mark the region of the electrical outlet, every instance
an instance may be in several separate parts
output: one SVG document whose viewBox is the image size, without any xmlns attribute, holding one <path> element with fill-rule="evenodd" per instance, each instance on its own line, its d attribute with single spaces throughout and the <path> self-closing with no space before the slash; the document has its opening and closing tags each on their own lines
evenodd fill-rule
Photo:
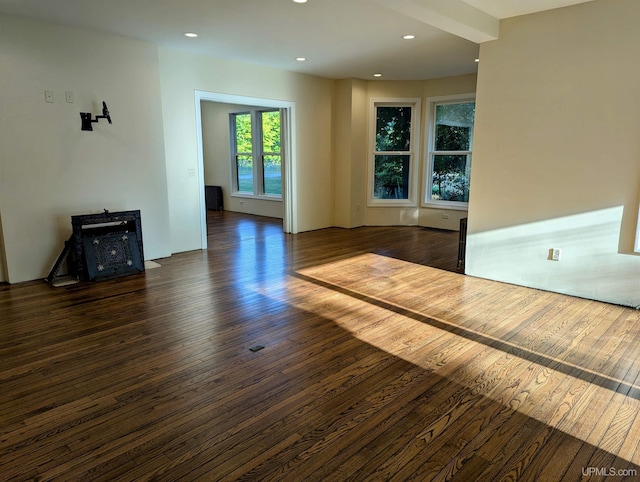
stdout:
<svg viewBox="0 0 640 482">
<path fill-rule="evenodd" d="M 560 261 L 561 254 L 561 250 L 556 248 L 549 248 L 548 260 L 555 261 Z"/>
</svg>

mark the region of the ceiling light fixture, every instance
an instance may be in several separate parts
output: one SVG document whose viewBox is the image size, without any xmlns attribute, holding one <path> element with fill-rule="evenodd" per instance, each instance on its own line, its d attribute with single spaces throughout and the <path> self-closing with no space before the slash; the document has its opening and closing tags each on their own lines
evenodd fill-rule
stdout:
<svg viewBox="0 0 640 482">
<path fill-rule="evenodd" d="M 196 33 L 191 32 L 187 32 L 183 35 L 189 38 L 194 38 L 198 37 L 198 34 Z"/>
<path fill-rule="evenodd" d="M 402 38 L 406 40 L 408 40 L 415 39 L 415 35 L 409 34 L 408 35 L 404 35 Z"/>
<path fill-rule="evenodd" d="M 479 63 L 480 59 L 478 58 L 477 57 L 474 61 L 477 63 Z"/>
<path fill-rule="evenodd" d="M 305 3 L 308 1 L 306 0 L 293 0 L 294 3 L 301 3 L 299 4 Z"/>
<path fill-rule="evenodd" d="M 303 62 L 307 60 L 305 57 L 296 57 L 296 61 Z"/>
<path fill-rule="evenodd" d="M 373 76 L 376 77 L 382 77 L 382 73 L 374 73 Z"/>
</svg>

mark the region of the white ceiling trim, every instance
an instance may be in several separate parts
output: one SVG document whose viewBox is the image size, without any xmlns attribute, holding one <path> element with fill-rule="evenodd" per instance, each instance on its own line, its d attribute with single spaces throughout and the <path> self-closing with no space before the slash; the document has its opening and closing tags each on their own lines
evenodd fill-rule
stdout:
<svg viewBox="0 0 640 482">
<path fill-rule="evenodd" d="M 523 15 L 585 3 L 589 2 L 594 0 L 462 0 L 466 3 L 491 15 L 499 19 L 508 18 Z"/>
<path fill-rule="evenodd" d="M 460 0 L 374 0 L 380 5 L 391 9 L 444 31 L 478 44 L 497 39 L 499 35 L 499 19 L 488 14 Z"/>
</svg>

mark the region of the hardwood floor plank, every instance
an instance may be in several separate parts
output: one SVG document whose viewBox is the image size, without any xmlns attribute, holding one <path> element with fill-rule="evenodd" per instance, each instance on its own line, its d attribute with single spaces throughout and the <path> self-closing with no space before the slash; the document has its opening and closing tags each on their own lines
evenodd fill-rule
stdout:
<svg viewBox="0 0 640 482">
<path fill-rule="evenodd" d="M 456 274 L 458 233 L 415 227 L 336 228 L 285 236 L 279 220 L 226 212 L 208 212 L 208 250 L 183 253 L 159 261 L 161 267 L 136 275 L 56 289 L 40 281 L 0 287 L 0 480 L 276 480 L 341 481 L 382 480 L 512 480 L 559 481 L 580 480 L 588 467 L 613 467 L 634 473 L 640 465 L 640 312 L 631 309 Z M 259 343 L 265 348 L 252 353 L 249 348 Z"/>
</svg>

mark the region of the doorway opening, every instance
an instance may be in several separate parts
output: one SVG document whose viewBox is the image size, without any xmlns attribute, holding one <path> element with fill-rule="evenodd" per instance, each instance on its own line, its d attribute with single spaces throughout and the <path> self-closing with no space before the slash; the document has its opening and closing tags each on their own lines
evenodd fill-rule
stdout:
<svg viewBox="0 0 640 482">
<path fill-rule="evenodd" d="M 195 91 L 196 130 L 198 165 L 198 177 L 201 181 L 200 186 L 202 248 L 207 249 L 207 212 L 205 198 L 205 177 L 204 142 L 202 124 L 202 102 L 210 102 L 224 104 L 244 105 L 268 109 L 277 109 L 281 111 L 282 133 L 282 176 L 283 232 L 288 233 L 297 233 L 297 214 L 296 210 L 297 198 L 295 169 L 296 165 L 295 158 L 295 103 L 286 101 L 234 95 L 203 91 Z"/>
</svg>

